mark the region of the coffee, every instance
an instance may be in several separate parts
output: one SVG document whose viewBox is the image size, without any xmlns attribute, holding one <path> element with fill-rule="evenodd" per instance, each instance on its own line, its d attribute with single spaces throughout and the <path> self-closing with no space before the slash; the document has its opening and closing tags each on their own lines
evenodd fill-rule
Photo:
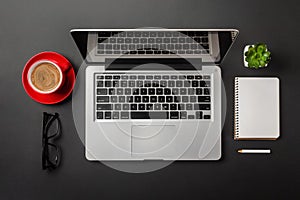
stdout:
<svg viewBox="0 0 300 200">
<path fill-rule="evenodd" d="M 61 76 L 60 78 L 60 73 L 56 66 L 50 63 L 48 63 L 44 62 L 46 63 L 41 63 L 37 65 L 34 69 L 31 74 L 31 81 L 34 86 L 39 90 L 43 91 L 44 92 L 50 91 L 56 88 L 60 82 Z"/>
</svg>

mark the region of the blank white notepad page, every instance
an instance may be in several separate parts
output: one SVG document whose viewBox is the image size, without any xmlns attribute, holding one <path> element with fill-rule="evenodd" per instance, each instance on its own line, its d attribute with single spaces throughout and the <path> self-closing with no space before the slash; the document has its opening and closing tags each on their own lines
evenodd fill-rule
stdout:
<svg viewBox="0 0 300 200">
<path fill-rule="evenodd" d="M 263 78 L 241 77 L 236 77 L 235 82 L 235 107 L 235 139 L 278 139 L 280 130 L 279 125 L 279 78 Z"/>
</svg>

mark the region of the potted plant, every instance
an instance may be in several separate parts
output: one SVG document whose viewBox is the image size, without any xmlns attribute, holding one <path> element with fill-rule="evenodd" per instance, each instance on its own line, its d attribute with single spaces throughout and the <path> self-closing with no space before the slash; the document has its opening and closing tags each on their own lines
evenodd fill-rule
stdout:
<svg viewBox="0 0 300 200">
<path fill-rule="evenodd" d="M 268 64 L 271 58 L 271 54 L 269 50 L 268 52 L 267 45 L 262 43 L 257 43 L 259 44 L 251 45 L 247 45 L 244 50 L 244 63 L 245 67 L 253 68 L 257 69 L 265 67 L 267 67 Z"/>
</svg>

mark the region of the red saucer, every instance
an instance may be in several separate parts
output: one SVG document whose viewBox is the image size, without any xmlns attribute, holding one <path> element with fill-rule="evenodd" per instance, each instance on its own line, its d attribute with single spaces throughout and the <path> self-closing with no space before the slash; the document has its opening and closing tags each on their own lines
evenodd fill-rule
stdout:
<svg viewBox="0 0 300 200">
<path fill-rule="evenodd" d="M 42 52 L 32 57 L 26 64 L 23 71 L 22 76 L 22 80 L 23 86 L 28 95 L 34 100 L 40 103 L 45 104 L 54 104 L 62 101 L 68 97 L 71 93 L 75 84 L 75 73 L 73 68 L 70 62 L 63 56 L 55 52 Z M 55 63 L 62 68 L 68 68 L 66 72 L 66 77 L 64 85 L 58 90 L 56 92 L 49 94 L 41 94 L 32 89 L 29 84 L 27 78 L 27 74 L 29 69 L 31 65 L 40 60 L 47 60 L 51 61 Z"/>
</svg>

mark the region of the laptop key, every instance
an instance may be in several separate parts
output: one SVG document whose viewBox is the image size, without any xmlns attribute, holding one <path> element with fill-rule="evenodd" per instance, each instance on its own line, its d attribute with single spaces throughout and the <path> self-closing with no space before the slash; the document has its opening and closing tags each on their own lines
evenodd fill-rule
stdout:
<svg viewBox="0 0 300 200">
<path fill-rule="evenodd" d="M 111 112 L 105 112 L 105 119 L 111 119 Z"/>
<path fill-rule="evenodd" d="M 111 96 L 111 102 L 115 103 L 118 102 L 118 96 Z"/>
<path fill-rule="evenodd" d="M 190 82 L 188 81 L 184 81 L 184 87 L 190 87 Z"/>
<path fill-rule="evenodd" d="M 187 112 L 185 111 L 181 111 L 180 114 L 180 119 L 187 119 Z"/>
<path fill-rule="evenodd" d="M 210 104 L 194 104 L 194 110 L 210 110 L 211 108 Z"/>
<path fill-rule="evenodd" d="M 117 95 L 123 95 L 123 88 L 117 88 Z"/>
<path fill-rule="evenodd" d="M 129 104 L 123 104 L 123 110 L 129 110 Z"/>
<path fill-rule="evenodd" d="M 156 91 L 157 96 L 158 95 L 162 95 L 163 93 L 163 89 L 161 88 L 157 88 Z"/>
<path fill-rule="evenodd" d="M 204 94 L 206 95 L 210 95 L 210 89 L 208 88 L 204 88 Z"/>
<path fill-rule="evenodd" d="M 136 80 L 136 87 L 143 87 L 143 81 L 142 80 L 138 80 L 137 82 Z"/>
<path fill-rule="evenodd" d="M 112 83 L 113 87 L 119 87 L 119 81 L 113 81 Z"/>
<path fill-rule="evenodd" d="M 121 81 L 121 87 L 128 87 L 127 86 L 127 81 Z M 126 90 L 128 88 L 124 89 Z"/>
<path fill-rule="evenodd" d="M 160 81 L 160 86 L 162 87 L 166 87 L 167 85 L 167 81 Z"/>
<path fill-rule="evenodd" d="M 129 86 L 130 87 L 135 87 L 135 81 L 130 81 L 128 82 Z"/>
<path fill-rule="evenodd" d="M 190 102 L 194 102 L 192 103 L 196 102 L 196 96 L 190 96 Z"/>
<path fill-rule="evenodd" d="M 196 119 L 202 119 L 203 117 L 203 112 L 201 111 L 196 111 Z"/>
<path fill-rule="evenodd" d="M 152 81 L 152 87 L 159 87 L 159 81 Z"/>
<path fill-rule="evenodd" d="M 211 101 L 210 96 L 198 96 L 198 102 L 210 102 Z"/>
<path fill-rule="evenodd" d="M 154 110 L 161 110 L 161 104 L 154 104 Z"/>
<path fill-rule="evenodd" d="M 176 81 L 176 87 L 182 87 L 183 86 L 183 82 L 181 81 Z"/>
<path fill-rule="evenodd" d="M 110 81 L 105 81 L 105 87 L 111 87 L 112 86 L 112 82 Z"/>
<path fill-rule="evenodd" d="M 188 115 L 188 119 L 195 119 L 195 116 L 193 115 Z"/>
<path fill-rule="evenodd" d="M 116 38 L 112 37 L 110 38 L 109 39 L 109 43 L 116 43 Z"/>
<path fill-rule="evenodd" d="M 150 98 L 150 102 L 157 102 L 157 96 L 151 96 Z"/>
<path fill-rule="evenodd" d="M 103 112 L 97 112 L 97 119 L 103 119 Z"/>
<path fill-rule="evenodd" d="M 98 103 L 103 102 L 109 102 L 109 96 L 97 96 L 97 101 Z"/>
<path fill-rule="evenodd" d="M 186 104 L 186 110 L 193 110 L 193 104 Z"/>
<path fill-rule="evenodd" d="M 128 103 L 132 103 L 133 101 L 133 96 L 127 96 L 127 101 Z"/>
<path fill-rule="evenodd" d="M 165 96 L 166 95 L 170 95 L 171 93 L 171 89 L 165 88 L 164 91 Z"/>
<path fill-rule="evenodd" d="M 166 102 L 173 102 L 173 96 L 166 96 Z"/>
<path fill-rule="evenodd" d="M 145 104 L 139 104 L 138 107 L 139 110 L 145 110 Z"/>
<path fill-rule="evenodd" d="M 121 112 L 121 119 L 129 119 L 129 112 Z"/>
<path fill-rule="evenodd" d="M 194 88 L 188 88 L 188 95 L 194 95 Z"/>
<path fill-rule="evenodd" d="M 141 101 L 141 96 L 135 96 L 135 101 L 136 103 L 140 103 Z"/>
<path fill-rule="evenodd" d="M 169 104 L 162 104 L 162 109 L 165 110 L 169 110 Z"/>
<path fill-rule="evenodd" d="M 113 88 L 110 88 L 108 92 L 109 95 L 114 95 L 116 92 L 117 91 Z"/>
<path fill-rule="evenodd" d="M 210 87 L 210 81 L 200 81 L 200 87 Z"/>
<path fill-rule="evenodd" d="M 144 81 L 144 87 L 151 87 L 151 81 Z"/>
<path fill-rule="evenodd" d="M 162 103 L 165 102 L 165 96 L 158 96 L 158 102 Z"/>
<path fill-rule="evenodd" d="M 174 112 L 170 112 L 170 119 L 179 119 L 179 112 L 175 111 L 176 112 L 172 111 Z"/>
<path fill-rule="evenodd" d="M 133 89 L 133 95 L 139 95 L 139 89 L 137 88 L 135 89 Z"/>
<path fill-rule="evenodd" d="M 198 87 L 199 83 L 198 85 L 198 81 L 192 81 L 192 87 Z"/>
<path fill-rule="evenodd" d="M 182 96 L 182 102 L 189 102 L 189 97 L 187 96 Z"/>
<path fill-rule="evenodd" d="M 107 44 L 105 47 L 106 50 L 112 50 L 112 44 Z"/>
<path fill-rule="evenodd" d="M 145 88 L 141 88 L 141 95 L 146 95 L 147 93 L 147 89 Z"/>
<path fill-rule="evenodd" d="M 178 95 L 179 93 L 179 89 L 177 88 L 173 88 L 172 91 L 173 96 L 174 95 Z"/>
<path fill-rule="evenodd" d="M 211 118 L 210 115 L 204 115 L 204 119 L 210 119 Z"/>
<path fill-rule="evenodd" d="M 146 107 L 147 110 L 153 110 L 153 104 L 147 104 Z"/>
<path fill-rule="evenodd" d="M 148 89 L 148 94 L 150 95 L 154 95 L 155 93 L 155 89 L 151 88 Z"/>
<path fill-rule="evenodd" d="M 113 119 L 119 119 L 119 112 L 115 112 L 117 111 L 113 112 Z"/>
<path fill-rule="evenodd" d="M 131 112 L 131 119 L 169 119 L 169 115 L 168 112 L 160 112 L 156 111 L 154 112 Z"/>
<path fill-rule="evenodd" d="M 120 50 L 120 45 L 118 44 L 114 44 L 113 46 L 113 50 Z"/>
<path fill-rule="evenodd" d="M 142 102 L 149 102 L 149 96 L 143 96 L 142 98 Z"/>
<path fill-rule="evenodd" d="M 180 88 L 180 94 L 182 95 L 186 95 L 187 93 L 186 88 Z"/>
<path fill-rule="evenodd" d="M 103 87 L 104 85 L 103 81 L 97 81 L 97 87 Z"/>
<path fill-rule="evenodd" d="M 97 89 L 97 95 L 107 95 L 107 89 Z"/>
<path fill-rule="evenodd" d="M 130 110 L 137 110 L 137 104 L 131 104 L 130 106 Z"/>
<path fill-rule="evenodd" d="M 124 93 L 126 95 L 130 95 L 131 93 L 131 89 L 129 88 L 125 88 Z"/>
<path fill-rule="evenodd" d="M 168 81 L 168 87 L 175 87 L 175 81 Z"/>
<path fill-rule="evenodd" d="M 121 110 L 121 104 L 114 104 L 114 110 Z"/>
<path fill-rule="evenodd" d="M 177 104 L 170 104 L 170 110 L 177 110 Z"/>
<path fill-rule="evenodd" d="M 153 79 L 153 76 L 152 75 L 148 75 L 147 74 L 146 79 Z"/>
<path fill-rule="evenodd" d="M 185 110 L 185 104 L 182 103 L 178 105 L 178 110 Z"/>
<path fill-rule="evenodd" d="M 196 88 L 196 94 L 198 95 L 202 95 L 202 88 Z"/>
<path fill-rule="evenodd" d="M 174 96 L 174 102 L 178 102 L 177 103 L 181 102 L 181 96 Z"/>
</svg>

